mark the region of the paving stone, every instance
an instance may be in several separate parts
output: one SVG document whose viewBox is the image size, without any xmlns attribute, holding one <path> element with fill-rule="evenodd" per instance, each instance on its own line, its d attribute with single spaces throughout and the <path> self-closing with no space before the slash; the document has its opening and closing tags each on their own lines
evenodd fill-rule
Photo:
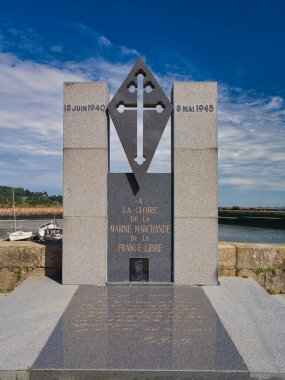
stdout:
<svg viewBox="0 0 285 380">
<path fill-rule="evenodd" d="M 66 287 L 46 277 L 41 278 L 35 277 L 31 277 L 26 280 L 11 293 L 1 300 L 0 307 L 0 380 L 15 379 L 17 375 L 19 379 L 29 379 L 28 366 L 30 368 L 47 340 L 77 288 L 77 286 L 72 286 Z"/>
<path fill-rule="evenodd" d="M 284 306 L 285 306 L 285 294 L 278 294 L 275 296 L 278 301 Z"/>
<path fill-rule="evenodd" d="M 285 332 L 284 328 L 285 314 L 285 308 L 275 297 L 270 295 L 252 279 L 230 278 L 222 278 L 220 287 L 204 287 L 205 292 L 225 327 L 233 342 L 237 348 L 251 374 L 251 378 L 256 379 L 285 379 Z"/>
</svg>

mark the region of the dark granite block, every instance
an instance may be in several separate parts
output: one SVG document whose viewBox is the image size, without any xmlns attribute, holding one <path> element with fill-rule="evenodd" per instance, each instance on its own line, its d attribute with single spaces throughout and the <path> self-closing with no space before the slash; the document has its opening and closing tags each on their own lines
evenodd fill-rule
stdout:
<svg viewBox="0 0 285 380">
<path fill-rule="evenodd" d="M 140 57 L 130 72 L 109 104 L 108 109 L 132 170 L 136 179 L 137 184 L 141 187 L 166 125 L 173 109 L 172 105 L 153 75 L 143 60 Z M 141 147 L 139 147 L 139 139 L 141 142 Z M 138 126 L 142 123 L 141 130 Z M 157 105 L 161 110 L 157 110 Z"/>
<path fill-rule="evenodd" d="M 98 287 L 90 285 L 81 285 L 77 291 L 35 363 L 32 370 L 31 379 L 144 379 L 249 379 L 249 374 L 244 363 L 215 312 L 201 288 L 197 287 L 165 287 L 161 286 L 139 287 Z"/>
<path fill-rule="evenodd" d="M 154 173 L 146 174 L 142 187 L 138 188 L 133 174 L 109 173 L 108 178 L 108 270 L 108 282 L 148 281 L 153 282 L 172 282 L 172 213 L 171 204 L 172 188 L 171 181 L 172 177 L 170 173 L 158 174 Z M 135 275 L 136 266 L 132 259 L 139 259 L 143 266 L 141 275 Z"/>
</svg>

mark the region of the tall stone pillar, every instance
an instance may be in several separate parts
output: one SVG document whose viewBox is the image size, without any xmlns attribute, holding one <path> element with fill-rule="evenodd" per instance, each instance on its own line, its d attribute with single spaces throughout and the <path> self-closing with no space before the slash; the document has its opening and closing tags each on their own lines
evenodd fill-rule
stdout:
<svg viewBox="0 0 285 380">
<path fill-rule="evenodd" d="M 218 220 L 217 189 L 217 130 L 216 126 L 217 106 L 217 84 L 213 82 L 174 82 L 172 94 L 174 108 L 173 113 L 173 131 L 172 142 L 173 146 L 174 200 L 174 282 L 179 285 L 194 285 L 198 284 L 209 285 L 216 285 L 218 280 L 218 256 L 217 252 Z"/>
<path fill-rule="evenodd" d="M 106 111 L 109 100 L 108 88 L 106 83 L 70 83 L 64 84 L 64 191 L 63 220 L 64 237 L 63 244 L 63 284 L 97 284 L 102 285 L 106 283 L 107 231 L 107 184 L 108 162 L 108 121 Z"/>
</svg>

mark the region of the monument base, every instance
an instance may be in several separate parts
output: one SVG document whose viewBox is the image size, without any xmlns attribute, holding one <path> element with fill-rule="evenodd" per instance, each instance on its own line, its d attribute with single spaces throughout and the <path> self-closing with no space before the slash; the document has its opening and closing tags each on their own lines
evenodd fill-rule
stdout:
<svg viewBox="0 0 285 380">
<path fill-rule="evenodd" d="M 131 287 L 133 286 L 103 287 L 81 284 L 33 366 L 31 373 L 31 380 L 44 379 L 164 379 L 249 379 L 249 373 L 242 359 L 201 287 L 173 286 Z"/>
</svg>

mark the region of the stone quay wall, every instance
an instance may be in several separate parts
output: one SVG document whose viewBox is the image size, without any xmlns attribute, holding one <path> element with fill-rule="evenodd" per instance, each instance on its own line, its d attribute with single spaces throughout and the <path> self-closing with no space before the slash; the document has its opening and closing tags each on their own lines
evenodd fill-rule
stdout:
<svg viewBox="0 0 285 380">
<path fill-rule="evenodd" d="M 285 293 L 285 244 L 261 244 L 239 243 L 231 243 L 219 242 L 219 277 L 224 276 L 228 276 L 249 277 L 254 279 L 263 287 L 270 292 Z M 8 242 L 4 241 L 0 243 L 0 291 L 12 290 L 30 275 L 41 276 L 45 275 L 50 276 L 61 275 L 62 265 L 62 249 L 61 245 L 46 245 L 35 242 Z"/>
<path fill-rule="evenodd" d="M 29 276 L 31 275 L 36 276 L 55 276 L 61 275 L 62 259 L 62 246 L 57 244 L 45 245 L 41 243 L 26 241 L 16 242 L 4 241 L 0 243 L 0 291 L 8 291 L 13 289 Z"/>
<path fill-rule="evenodd" d="M 219 277 L 226 276 L 235 276 L 247 278 L 247 277 L 252 278 L 268 291 L 272 293 L 285 293 L 285 244 L 264 244 L 242 243 L 231 243 L 219 242 Z"/>
</svg>

